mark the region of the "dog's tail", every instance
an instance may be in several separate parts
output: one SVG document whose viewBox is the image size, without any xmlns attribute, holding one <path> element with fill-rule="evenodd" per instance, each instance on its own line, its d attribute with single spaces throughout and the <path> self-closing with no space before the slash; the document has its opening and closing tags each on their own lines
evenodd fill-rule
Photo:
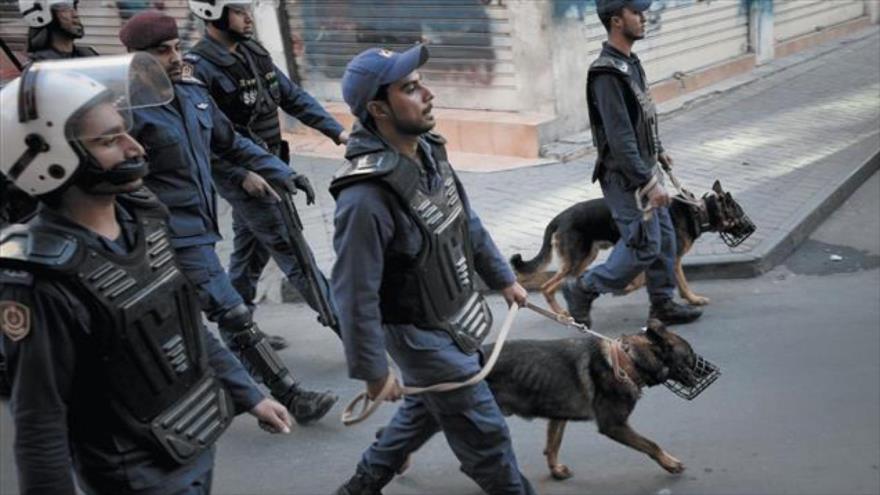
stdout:
<svg viewBox="0 0 880 495">
<path fill-rule="evenodd" d="M 543 269 L 552 260 L 552 245 L 553 237 L 558 227 L 558 218 L 554 218 L 547 226 L 544 233 L 543 242 L 540 250 L 535 257 L 528 261 L 524 261 L 521 254 L 517 253 L 512 256 L 509 261 L 516 272 L 520 275 L 529 275 Z"/>
</svg>

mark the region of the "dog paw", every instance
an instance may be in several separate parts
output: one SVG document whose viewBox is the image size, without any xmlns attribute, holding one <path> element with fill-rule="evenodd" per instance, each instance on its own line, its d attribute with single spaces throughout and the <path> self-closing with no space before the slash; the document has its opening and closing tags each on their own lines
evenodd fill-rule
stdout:
<svg viewBox="0 0 880 495">
<path fill-rule="evenodd" d="M 551 476 L 556 480 L 563 480 L 571 478 L 573 476 L 573 472 L 568 466 L 561 464 L 557 464 L 551 468 Z"/>
<path fill-rule="evenodd" d="M 685 466 L 681 461 L 674 457 L 664 452 L 658 460 L 658 462 L 664 469 L 670 473 L 675 474 L 681 473 L 685 470 Z"/>
</svg>

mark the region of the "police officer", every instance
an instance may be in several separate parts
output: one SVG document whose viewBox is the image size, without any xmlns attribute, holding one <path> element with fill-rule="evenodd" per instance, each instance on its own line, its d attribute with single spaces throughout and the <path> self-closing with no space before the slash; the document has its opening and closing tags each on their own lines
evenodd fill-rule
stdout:
<svg viewBox="0 0 880 495">
<path fill-rule="evenodd" d="M 590 314 L 592 303 L 600 294 L 622 290 L 640 273 L 645 272 L 651 304 L 649 316 L 669 324 L 688 323 L 702 315 L 699 309 L 674 302 L 676 237 L 668 210 L 670 197 L 663 184 L 657 165 L 672 167 L 673 160 L 664 150 L 658 135 L 657 113 L 649 92 L 644 71 L 638 58 L 631 50 L 635 41 L 644 38 L 645 26 L 644 11 L 650 7 L 652 0 L 597 0 L 597 12 L 609 35 L 599 56 L 589 69 L 587 84 L 587 100 L 593 138 L 598 154 L 592 181 L 599 180 L 604 196 L 621 235 L 605 263 L 595 266 L 579 277 L 571 277 L 564 282 L 562 289 L 571 316 L 580 323 L 591 324 Z M 644 197 L 653 210 L 647 220 L 639 207 L 634 194 Z"/>
<path fill-rule="evenodd" d="M 147 104 L 146 95 L 170 95 L 170 84 L 156 62 L 125 56 L 102 60 L 100 69 L 86 62 L 39 62 L 0 91 L 0 104 L 3 108 L 0 172 L 41 200 L 42 208 L 29 223 L 11 225 L 0 231 L 0 331 L 14 376 L 11 409 L 16 430 L 14 447 L 21 493 L 76 494 L 73 471 L 86 494 L 207 494 L 210 490 L 214 443 L 236 414 L 249 410 L 268 430 L 289 432 L 290 419 L 282 405 L 264 397 L 238 362 L 203 326 L 192 289 L 181 273 L 167 239 L 167 211 L 141 184 L 147 169 L 143 149 L 126 131 L 126 92 L 109 89 L 124 87 L 129 65 L 153 72 L 138 104 Z"/>
<path fill-rule="evenodd" d="M 19 0 L 19 10 L 28 27 L 27 47 L 28 55 L 32 61 L 97 56 L 97 52 L 90 46 L 77 45 L 74 41 L 84 37 L 84 29 L 79 17 L 77 9 L 79 0 Z"/>
<path fill-rule="evenodd" d="M 272 395 L 288 407 L 300 424 L 311 422 L 323 417 L 337 400 L 331 393 L 309 391 L 299 386 L 252 319 L 252 314 L 231 284 L 215 251 L 215 243 L 219 241 L 216 196 L 211 176 L 211 153 L 226 159 L 214 166 L 224 168 L 217 175 L 230 183 L 236 183 L 249 194 L 269 198 L 276 194 L 263 177 L 292 188 L 297 176 L 288 166 L 252 142 L 235 132 L 233 126 L 216 105 L 201 82 L 183 75 L 177 27 L 174 18 L 157 11 L 146 11 L 133 16 L 120 32 L 120 39 L 130 51 L 143 50 L 159 60 L 174 83 L 174 100 L 162 106 L 135 110 L 132 135 L 144 144 L 153 167 L 145 179 L 146 184 L 170 210 L 171 243 L 176 252 L 183 272 L 197 288 L 202 307 L 210 320 L 216 321 L 221 334 L 233 350 L 244 359 L 246 365 L 270 388 Z"/>
<path fill-rule="evenodd" d="M 190 9 L 198 17 L 206 21 L 206 34 L 183 59 L 191 65 L 194 76 L 205 82 L 218 105 L 243 135 L 248 136 L 285 162 L 289 162 L 289 146 L 281 137 L 278 107 L 338 143 L 346 142 L 347 132 L 312 96 L 287 78 L 274 63 L 265 48 L 252 38 L 254 29 L 250 0 L 189 0 Z M 305 258 L 316 264 L 308 245 L 292 246 L 279 207 L 244 193 L 238 185 L 215 176 L 219 192 L 233 207 L 234 250 L 230 259 L 229 273 L 233 284 L 248 304 L 252 307 L 261 273 L 271 257 L 312 308 L 321 312 L 294 250 L 301 249 Z M 332 306 L 328 281 L 316 268 L 317 288 Z M 315 195 L 305 177 L 300 175 L 298 186 L 306 192 L 308 205 L 314 203 Z"/>
<path fill-rule="evenodd" d="M 509 302 L 525 303 L 526 294 L 470 205 L 464 190 L 447 159 L 444 138 L 434 133 L 433 96 L 416 70 L 428 60 L 428 49 L 418 45 L 402 53 L 370 48 L 349 62 L 342 80 L 343 97 L 358 120 L 345 152 L 350 165 L 333 179 L 330 191 L 336 198 L 334 245 L 337 255 L 332 278 L 350 376 L 367 382 L 368 395 L 375 398 L 389 379 L 386 349 L 399 366 L 407 385 L 424 386 L 440 382 L 464 380 L 481 370 L 480 344 L 491 328 L 492 316 L 486 303 L 474 287 L 476 272 Z M 376 494 L 403 465 L 408 455 L 441 430 L 465 471 L 487 494 L 532 493 L 532 487 L 519 471 L 507 426 L 486 382 L 449 392 L 409 396 L 362 458 L 353 477 L 337 491 L 341 494 Z M 399 385 L 394 382 L 391 399 L 399 398 Z"/>
<path fill-rule="evenodd" d="M 92 47 L 74 44 L 74 40 L 81 38 L 84 32 L 77 10 L 78 0 L 19 0 L 18 4 L 20 13 L 28 27 L 27 50 L 31 61 L 87 57 L 99 55 Z M 0 177 L 0 225 L 23 220 L 33 214 L 37 207 L 37 201 L 28 195 L 19 190 L 9 181 Z"/>
</svg>

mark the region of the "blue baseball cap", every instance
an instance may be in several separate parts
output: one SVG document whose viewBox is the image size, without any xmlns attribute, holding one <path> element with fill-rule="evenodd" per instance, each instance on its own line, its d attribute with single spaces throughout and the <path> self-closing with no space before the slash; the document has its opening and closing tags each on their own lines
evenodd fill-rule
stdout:
<svg viewBox="0 0 880 495">
<path fill-rule="evenodd" d="M 425 64 L 429 57 L 428 49 L 423 45 L 417 45 L 401 53 L 385 49 L 373 48 L 363 51 L 351 60 L 346 67 L 341 83 L 344 101 L 349 105 L 352 114 L 363 122 L 367 120 L 368 114 L 366 106 L 369 101 L 373 100 L 381 86 L 392 83 L 401 79 Z"/>
<path fill-rule="evenodd" d="M 642 12 L 649 9 L 652 3 L 652 0 L 596 0 L 596 9 L 599 16 L 605 15 L 624 7 L 630 8 L 632 10 L 638 12 Z"/>
</svg>

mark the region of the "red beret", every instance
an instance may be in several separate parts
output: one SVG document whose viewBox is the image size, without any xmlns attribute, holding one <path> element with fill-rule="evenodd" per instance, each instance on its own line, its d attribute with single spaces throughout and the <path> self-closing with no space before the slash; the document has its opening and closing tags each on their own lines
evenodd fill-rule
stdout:
<svg viewBox="0 0 880 495">
<path fill-rule="evenodd" d="M 119 32 L 119 39 L 129 50 L 141 50 L 153 47 L 168 40 L 179 38 L 178 29 L 175 19 L 159 11 L 151 10 L 141 12 L 130 18 Z"/>
</svg>

